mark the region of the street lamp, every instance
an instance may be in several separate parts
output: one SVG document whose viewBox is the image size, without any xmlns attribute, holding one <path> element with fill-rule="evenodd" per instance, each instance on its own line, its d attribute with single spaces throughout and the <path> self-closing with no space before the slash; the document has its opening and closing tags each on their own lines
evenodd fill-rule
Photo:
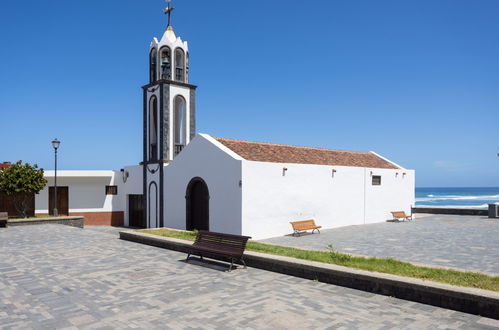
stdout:
<svg viewBox="0 0 499 330">
<path fill-rule="evenodd" d="M 54 149 L 55 153 L 55 169 L 54 196 L 54 205 L 53 214 L 56 218 L 58 216 L 57 201 L 57 151 L 59 147 L 60 143 L 60 141 L 56 139 L 55 138 L 52 142 L 52 145 Z"/>
</svg>

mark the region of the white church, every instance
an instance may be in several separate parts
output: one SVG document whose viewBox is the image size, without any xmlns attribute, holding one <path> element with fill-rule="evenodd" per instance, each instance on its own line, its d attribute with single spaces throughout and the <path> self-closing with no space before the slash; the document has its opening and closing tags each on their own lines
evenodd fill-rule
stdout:
<svg viewBox="0 0 499 330">
<path fill-rule="evenodd" d="M 164 227 L 190 230 L 199 229 L 250 236 L 255 240 L 292 233 L 290 221 L 313 219 L 324 228 L 382 222 L 392 218 L 390 211 L 404 211 L 409 214 L 415 201 L 415 173 L 373 152 L 357 152 L 220 138 L 196 132 L 196 86 L 189 83 L 189 57 L 188 44 L 176 35 L 170 23 L 171 5 L 165 11 L 168 15 L 168 26 L 160 40 L 153 38 L 149 52 L 149 83 L 143 87 L 143 160 L 139 165 L 125 167 L 119 171 L 59 171 L 57 176 L 58 184 L 57 204 L 60 214 L 85 215 L 85 224 L 116 225 L 150 228 Z M 49 184 L 35 199 L 35 214 L 50 214 L 54 203 L 52 190 L 54 171 L 45 171 Z"/>
</svg>

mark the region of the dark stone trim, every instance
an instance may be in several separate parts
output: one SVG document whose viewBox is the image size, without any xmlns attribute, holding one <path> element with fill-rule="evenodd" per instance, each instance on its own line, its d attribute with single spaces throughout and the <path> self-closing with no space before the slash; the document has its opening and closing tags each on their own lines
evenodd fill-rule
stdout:
<svg viewBox="0 0 499 330">
<path fill-rule="evenodd" d="M 164 100 L 163 93 L 164 85 L 160 83 L 159 100 L 159 106 L 158 108 L 160 109 L 159 114 L 159 119 L 158 123 L 160 123 L 159 132 L 159 140 L 158 142 L 159 146 L 158 155 L 161 155 L 157 158 L 162 159 L 164 159 L 164 143 L 163 145 L 164 137 L 164 129 L 163 125 L 164 115 Z"/>
<path fill-rule="evenodd" d="M 152 160 L 150 161 L 144 161 L 139 163 L 139 165 L 143 165 L 158 164 L 167 164 L 171 162 L 167 160 Z"/>
<path fill-rule="evenodd" d="M 148 200 L 147 181 L 147 172 L 146 165 L 143 165 L 143 212 L 144 219 L 146 220 L 146 228 L 149 228 L 148 223 L 148 219 L 147 204 Z M 129 215 L 129 225 L 130 223 L 130 213 Z"/>
<path fill-rule="evenodd" d="M 168 106 L 169 102 L 169 97 L 165 100 L 164 93 L 164 84 L 160 84 L 160 109 L 161 109 L 159 118 L 160 118 L 159 122 L 161 123 L 160 132 L 160 154 L 162 159 L 165 159 L 165 151 L 164 149 L 168 150 L 168 147 L 164 143 L 165 134 L 168 134 L 163 125 L 164 125 L 165 110 Z M 159 164 L 159 197 L 157 192 L 157 198 L 159 198 L 159 209 L 158 220 L 159 220 L 157 224 L 159 227 L 163 227 L 163 215 L 164 195 L 163 197 L 164 185 L 163 171 L 164 167 L 163 164 Z M 165 108 L 165 103 L 166 102 L 167 106 Z"/>
<path fill-rule="evenodd" d="M 451 208 L 436 208 L 418 207 L 414 207 L 416 208 L 412 208 L 412 213 L 416 213 L 439 214 L 462 215 L 483 216 L 488 216 L 488 210 L 474 209 Z"/>
<path fill-rule="evenodd" d="M 198 86 L 171 80 L 160 79 L 152 83 L 142 86 L 143 89 L 145 89 L 149 88 L 154 85 L 163 83 L 165 84 L 169 84 L 174 85 L 196 89 Z"/>
<path fill-rule="evenodd" d="M 147 115 L 148 101 L 147 103 L 148 96 L 148 92 L 145 88 L 143 91 L 143 161 L 146 162 L 147 160 Z"/>
<path fill-rule="evenodd" d="M 159 206 L 159 227 L 164 227 L 164 166 L 160 166 L 160 174 L 159 172 L 160 177 Z"/>
<path fill-rule="evenodd" d="M 170 160 L 170 151 L 171 147 L 170 138 L 170 105 L 170 88 L 168 84 L 165 89 L 163 88 L 164 84 L 162 84 L 161 92 L 162 104 L 161 110 L 163 115 L 161 122 L 161 129 L 163 137 L 161 143 L 163 148 L 163 152 L 161 154 L 161 158 L 164 160 Z"/>
<path fill-rule="evenodd" d="M 190 115 L 190 124 L 189 128 L 190 132 L 189 141 L 190 141 L 195 137 L 196 133 L 196 93 L 195 89 L 191 89 L 190 92 L 190 109 L 189 107 Z"/>
<path fill-rule="evenodd" d="M 143 162 L 139 164 L 143 166 L 143 203 L 144 207 L 143 214 L 144 218 L 146 221 L 146 228 L 147 226 L 148 217 L 147 208 L 148 195 L 147 188 L 147 173 L 146 164 L 148 163 L 147 158 L 147 123 L 148 93 L 147 89 L 143 89 L 144 94 L 143 97 L 143 109 L 144 107 L 143 114 Z M 130 214 L 128 214 L 128 222 L 130 225 Z"/>
</svg>

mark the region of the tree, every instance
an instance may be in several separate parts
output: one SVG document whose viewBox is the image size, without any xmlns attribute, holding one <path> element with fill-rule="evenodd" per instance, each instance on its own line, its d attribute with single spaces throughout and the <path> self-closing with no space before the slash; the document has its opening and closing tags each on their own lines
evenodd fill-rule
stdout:
<svg viewBox="0 0 499 330">
<path fill-rule="evenodd" d="M 0 170 L 0 192 L 8 196 L 12 197 L 16 210 L 25 218 L 27 217 L 27 210 L 35 194 L 39 193 L 46 185 L 47 181 L 44 177 L 44 170 L 38 167 L 36 164 L 32 166 L 28 163 L 22 164 L 22 160 L 3 170 Z"/>
</svg>

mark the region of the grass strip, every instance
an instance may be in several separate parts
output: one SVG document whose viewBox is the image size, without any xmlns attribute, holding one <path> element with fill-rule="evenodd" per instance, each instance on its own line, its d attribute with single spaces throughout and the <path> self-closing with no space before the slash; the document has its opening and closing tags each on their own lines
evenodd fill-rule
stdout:
<svg viewBox="0 0 499 330">
<path fill-rule="evenodd" d="M 247 250 L 251 251 L 296 258 L 306 260 L 338 265 L 364 270 L 415 278 L 466 287 L 476 288 L 499 292 L 499 276 L 490 276 L 485 274 L 440 268 L 420 266 L 390 258 L 382 258 L 353 256 L 333 250 L 332 246 L 328 246 L 330 251 L 310 250 L 267 244 L 253 241 L 249 241 L 247 245 Z M 185 240 L 194 241 L 196 236 L 195 232 L 171 230 L 170 229 L 156 229 L 136 230 L 139 232 Z"/>
</svg>

